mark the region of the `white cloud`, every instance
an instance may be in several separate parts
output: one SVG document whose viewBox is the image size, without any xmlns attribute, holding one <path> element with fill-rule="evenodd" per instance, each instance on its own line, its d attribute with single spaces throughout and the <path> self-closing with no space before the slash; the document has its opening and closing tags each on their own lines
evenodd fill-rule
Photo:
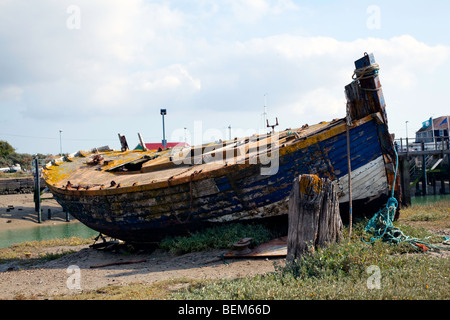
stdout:
<svg viewBox="0 0 450 320">
<path fill-rule="evenodd" d="M 16 86 L 12 85 L 0 89 L 0 101 L 4 100 L 5 101 L 13 101 L 17 102 L 21 101 L 24 90 L 23 88 Z"/>
<path fill-rule="evenodd" d="M 330 119 L 342 115 L 343 105 L 344 107 L 346 102 L 344 96 L 337 96 L 333 95 L 332 91 L 326 88 L 319 87 L 319 88 L 313 90 L 308 92 L 301 97 L 299 97 L 298 103 L 292 106 L 291 110 L 296 114 L 303 115 L 307 113 L 313 113 L 321 117 L 326 117 Z"/>
<path fill-rule="evenodd" d="M 272 10 L 274 14 L 281 14 L 286 11 L 296 11 L 300 9 L 300 7 L 291 0 L 278 0 L 272 8 L 274 8 Z"/>
<path fill-rule="evenodd" d="M 450 50 L 448 46 L 424 43 L 409 35 L 381 38 L 339 39 L 329 36 L 300 35 L 287 28 L 280 32 L 259 33 L 259 27 L 264 26 L 266 18 L 302 9 L 295 2 L 287 0 L 226 0 L 219 2 L 199 1 L 194 14 L 177 1 L 114 1 L 106 2 L 80 1 L 81 29 L 71 30 L 66 28 L 67 8 L 72 2 L 43 1 L 33 6 L 22 2 L 2 2 L 0 14 L 0 103 L 16 106 L 29 119 L 40 121 L 48 119 L 69 123 L 80 123 L 87 120 L 100 119 L 123 121 L 124 114 L 135 117 L 163 105 L 177 111 L 179 127 L 187 126 L 185 122 L 208 119 L 209 126 L 224 127 L 231 123 L 237 128 L 258 127 L 263 109 L 264 93 L 269 95 L 268 109 L 271 119 L 278 117 L 283 122 L 280 126 L 293 127 L 306 122 L 313 123 L 345 115 L 344 86 L 350 82 L 354 67 L 353 62 L 366 52 L 373 52 L 381 67 L 380 74 L 392 122 L 402 122 L 400 113 L 410 109 L 425 113 L 425 103 L 439 104 L 437 96 L 442 101 L 448 100 L 444 85 L 447 75 Z"/>
<path fill-rule="evenodd" d="M 239 22 L 254 23 L 256 22 L 266 15 L 269 9 L 269 4 L 264 0 L 230 0 L 231 4 L 234 15 Z"/>
<path fill-rule="evenodd" d="M 279 15 L 287 11 L 292 11 L 300 9 L 293 1 L 289 0 L 278 0 L 274 1 L 266 0 L 227 0 L 224 2 L 230 4 L 235 20 L 240 23 L 249 24 L 253 24 L 261 21 L 265 17 L 269 15 Z"/>
<path fill-rule="evenodd" d="M 139 90 L 153 92 L 162 92 L 168 93 L 173 90 L 180 90 L 197 91 L 201 89 L 201 82 L 199 79 L 195 79 L 183 65 L 176 64 L 160 70 L 156 70 L 156 72 L 142 72 L 138 73 L 134 76 L 136 90 Z"/>
<path fill-rule="evenodd" d="M 121 77 L 123 78 L 113 78 L 109 80 L 109 82 L 96 88 L 93 93 L 92 98 L 92 105 L 100 106 L 101 107 L 120 106 L 124 105 L 128 97 L 126 93 L 126 88 L 129 83 L 127 78 Z"/>
<path fill-rule="evenodd" d="M 83 14 L 82 24 L 83 28 L 87 28 L 91 34 L 85 36 L 95 38 L 94 46 L 98 50 L 97 53 L 105 54 L 105 52 L 122 62 L 131 64 L 144 59 L 143 54 L 155 50 L 153 57 L 157 57 L 157 50 L 165 50 L 160 46 L 164 43 L 170 43 L 172 38 L 172 33 L 185 26 L 184 18 L 182 13 L 171 9 L 169 6 L 152 2 L 148 3 L 140 0 L 128 1 L 125 2 L 116 0 L 98 4 L 87 3 L 83 6 L 80 6 Z"/>
</svg>

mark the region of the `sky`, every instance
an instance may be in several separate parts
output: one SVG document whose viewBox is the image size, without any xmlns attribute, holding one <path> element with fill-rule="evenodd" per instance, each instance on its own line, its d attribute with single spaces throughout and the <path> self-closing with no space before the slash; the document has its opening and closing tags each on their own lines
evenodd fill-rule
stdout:
<svg viewBox="0 0 450 320">
<path fill-rule="evenodd" d="M 123 0 L 42 0 L 36 1 L 0 0 L 0 140 L 7 140 L 19 153 L 48 154 L 69 153 L 107 145 L 120 150 L 119 133 L 125 136 L 131 149 L 139 143 L 138 132 L 146 142 L 160 142 L 162 138 L 162 107 L 168 111 L 164 118 L 166 139 L 171 142 L 203 143 L 230 137 L 241 137 L 266 130 L 263 123 L 265 118 L 273 125 L 278 118 L 277 131 L 344 117 L 346 110 L 344 87 L 352 81 L 354 62 L 366 53 L 373 53 L 380 68 L 380 78 L 386 103 L 390 132 L 398 137 L 413 136 L 427 118 L 450 114 L 448 80 L 450 73 L 450 1 L 377 1 L 214 0 L 163 0 L 157 1 Z"/>
</svg>

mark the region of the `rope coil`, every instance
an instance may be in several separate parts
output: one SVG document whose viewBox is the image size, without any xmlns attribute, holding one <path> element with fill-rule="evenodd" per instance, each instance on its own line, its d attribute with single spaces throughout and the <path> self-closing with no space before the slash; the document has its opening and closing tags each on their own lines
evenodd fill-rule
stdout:
<svg viewBox="0 0 450 320">
<path fill-rule="evenodd" d="M 379 64 L 375 63 L 373 63 L 368 66 L 361 68 L 359 68 L 355 70 L 353 76 L 352 74 L 352 78 L 355 82 L 376 77 L 378 75 L 380 68 Z M 380 90 L 381 86 L 378 88 L 373 89 L 369 88 L 363 88 L 361 87 L 362 90 L 369 91 L 373 91 L 375 92 Z"/>
<path fill-rule="evenodd" d="M 398 167 L 398 154 L 395 147 L 394 150 L 396 157 L 396 161 L 395 172 L 391 196 L 388 200 L 386 206 L 378 211 L 369 221 L 365 229 L 366 234 L 372 235 L 369 241 L 362 239 L 361 240 L 367 243 L 371 244 L 377 240 L 381 239 L 382 241 L 394 244 L 398 244 L 403 242 L 411 244 L 416 250 L 424 252 L 433 249 L 437 251 L 441 250 L 450 250 L 447 248 L 433 245 L 425 241 L 428 237 L 423 240 L 417 239 L 406 235 L 398 228 L 393 225 L 395 213 L 398 207 L 398 202 L 394 196 L 395 186 L 395 182 L 397 177 Z"/>
<path fill-rule="evenodd" d="M 356 81 L 367 79 L 374 77 L 379 73 L 380 67 L 377 63 L 373 63 L 368 66 L 361 68 L 356 69 L 352 77 L 353 80 Z"/>
</svg>

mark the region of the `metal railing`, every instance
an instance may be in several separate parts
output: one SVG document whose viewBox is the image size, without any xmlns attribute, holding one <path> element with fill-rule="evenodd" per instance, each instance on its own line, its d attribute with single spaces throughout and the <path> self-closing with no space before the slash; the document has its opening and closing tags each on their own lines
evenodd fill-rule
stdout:
<svg viewBox="0 0 450 320">
<path fill-rule="evenodd" d="M 450 150 L 450 140 L 449 136 L 440 136 L 434 138 L 434 141 L 428 142 L 419 141 L 415 138 L 404 138 L 394 139 L 394 142 L 397 146 L 399 153 L 407 153 L 411 152 L 413 153 L 419 151 L 437 151 Z M 433 138 L 428 138 L 429 140 Z"/>
</svg>

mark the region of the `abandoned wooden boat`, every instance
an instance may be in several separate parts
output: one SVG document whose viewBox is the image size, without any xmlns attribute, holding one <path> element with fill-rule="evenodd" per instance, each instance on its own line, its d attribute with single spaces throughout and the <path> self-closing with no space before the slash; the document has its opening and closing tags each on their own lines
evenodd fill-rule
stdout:
<svg viewBox="0 0 450 320">
<path fill-rule="evenodd" d="M 285 217 L 287 223 L 288 199 L 294 178 L 300 174 L 309 173 L 329 178 L 338 185 L 340 200 L 344 208 L 349 199 L 348 190 L 347 133 L 350 143 L 352 194 L 354 214 L 358 214 L 358 206 L 370 217 L 386 202 L 393 184 L 395 157 L 393 141 L 389 133 L 380 84 L 372 55 L 366 55 L 355 63 L 357 71 L 366 70 L 346 88 L 348 117 L 279 132 L 192 147 L 176 148 L 161 151 L 135 150 L 114 151 L 106 147 L 78 152 L 47 164 L 44 169 L 43 175 L 48 187 L 62 207 L 87 226 L 105 235 L 131 242 L 155 242 L 166 236 L 178 234 L 204 226 L 232 222 Z"/>
</svg>

